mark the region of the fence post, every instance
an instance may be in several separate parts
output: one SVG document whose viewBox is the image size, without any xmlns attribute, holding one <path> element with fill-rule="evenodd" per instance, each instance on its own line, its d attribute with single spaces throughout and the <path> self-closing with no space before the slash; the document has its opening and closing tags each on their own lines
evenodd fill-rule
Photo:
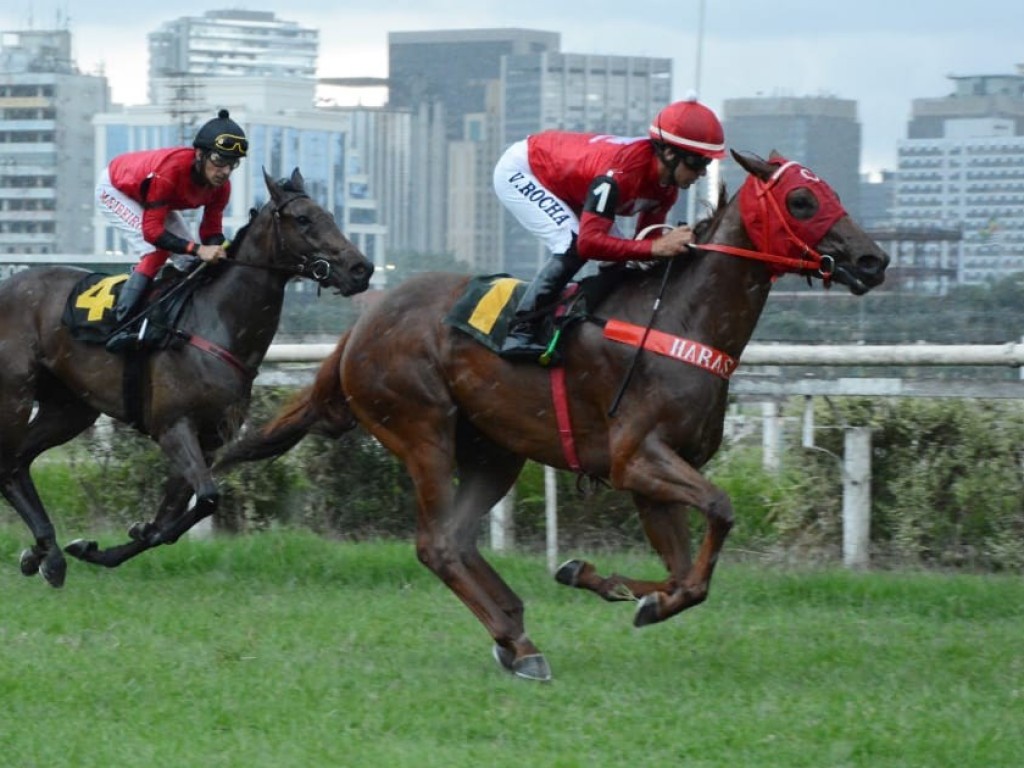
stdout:
<svg viewBox="0 0 1024 768">
<path fill-rule="evenodd" d="M 558 546 L 557 493 L 556 472 L 551 466 L 544 466 L 545 496 L 546 538 L 547 565 L 551 574 L 556 572 L 558 564 Z"/>
<path fill-rule="evenodd" d="M 515 495 L 515 491 L 513 487 L 490 511 L 490 532 L 491 548 L 495 551 L 500 552 L 510 550 L 514 545 L 514 520 L 513 515 Z"/>
<path fill-rule="evenodd" d="M 778 471 L 780 467 L 779 454 L 781 435 L 778 403 L 771 401 L 764 401 L 762 405 L 762 448 L 763 452 L 762 463 L 763 469 L 768 472 L 774 473 Z"/>
<path fill-rule="evenodd" d="M 844 565 L 851 568 L 866 568 L 869 564 L 871 480 L 871 433 L 869 427 L 846 427 L 844 437 L 844 452 L 842 476 L 843 488 L 842 518 L 843 522 L 843 557 Z"/>
</svg>

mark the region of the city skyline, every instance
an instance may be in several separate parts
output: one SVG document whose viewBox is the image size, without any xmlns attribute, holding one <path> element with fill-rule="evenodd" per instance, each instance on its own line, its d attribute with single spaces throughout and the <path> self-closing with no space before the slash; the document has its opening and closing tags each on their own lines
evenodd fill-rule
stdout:
<svg viewBox="0 0 1024 768">
<path fill-rule="evenodd" d="M 147 35 L 169 20 L 227 8 L 275 12 L 278 18 L 320 29 L 319 77 L 383 77 L 387 75 L 387 33 L 398 31 L 514 27 L 559 32 L 564 52 L 668 57 L 673 59 L 673 98 L 681 98 L 697 84 L 697 44 L 700 37 L 700 97 L 720 114 L 725 99 L 764 96 L 833 96 L 856 101 L 863 135 L 862 170 L 873 171 L 895 168 L 896 143 L 905 136 L 913 98 L 939 98 L 953 91 L 948 75 L 1013 73 L 1024 60 L 1017 33 L 1024 25 L 1024 4 L 1007 0 L 981 0 L 965 15 L 963 5 L 946 0 L 930 4 L 926 14 L 905 5 L 866 0 L 853 5 L 787 0 L 768 5 L 752 0 L 669 2 L 653 0 L 639 14 L 620 10 L 597 15 L 589 4 L 573 0 L 554 6 L 528 0 L 513 5 L 483 2 L 461 11 L 435 2 L 396 2 L 381 10 L 318 0 L 296 0 L 286 5 L 255 0 L 243 4 L 187 0 L 171 9 L 145 6 L 126 19 L 118 10 L 78 0 L 16 0 L 0 10 L 0 31 L 66 28 L 72 33 L 74 58 L 82 72 L 104 71 L 116 102 L 127 104 L 146 103 Z M 383 91 L 338 92 L 338 99 L 370 105 L 381 102 Z M 117 27 L 117 47 L 111 47 L 111 27 Z M 767 154 L 771 147 L 737 147 Z M 698 33 L 703 6 L 703 36 Z"/>
</svg>

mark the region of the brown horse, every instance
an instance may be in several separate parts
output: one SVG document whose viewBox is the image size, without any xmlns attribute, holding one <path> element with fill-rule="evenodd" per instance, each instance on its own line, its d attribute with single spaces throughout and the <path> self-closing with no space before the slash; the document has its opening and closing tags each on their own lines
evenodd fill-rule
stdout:
<svg viewBox="0 0 1024 768">
<path fill-rule="evenodd" d="M 477 551 L 480 520 L 512 486 L 526 459 L 604 479 L 633 496 L 645 534 L 669 571 L 666 579 L 652 582 L 619 575 L 601 576 L 591 563 L 575 560 L 562 565 L 555 576 L 560 583 L 593 591 L 607 600 L 638 599 L 634 622 L 638 626 L 659 622 L 706 600 L 715 563 L 734 519 L 730 498 L 698 471 L 719 448 L 728 398 L 728 376 L 751 336 L 777 274 L 795 272 L 845 285 L 859 295 L 882 282 L 889 257 L 846 215 L 831 189 L 807 169 L 773 154 L 770 160 L 733 152 L 749 175 L 739 193 L 728 203 L 722 193 L 716 213 L 698 226 L 698 243 L 690 255 L 649 270 L 623 270 L 619 284 L 592 311 L 591 319 L 567 332 L 560 371 L 507 361 L 443 321 L 468 284 L 466 277 L 428 274 L 402 283 L 364 314 L 322 365 L 313 386 L 298 395 L 271 424 L 226 449 L 218 466 L 280 454 L 310 431 L 343 431 L 352 416 L 406 465 L 418 499 L 417 555 L 466 605 L 494 637 L 494 656 L 503 667 L 526 679 L 549 680 L 550 666 L 524 629 L 524 603 Z M 688 513 L 693 507 L 706 518 L 705 533 L 695 560 L 691 559 Z M 554 375 L 564 376 L 565 409 L 552 394 Z M 641 355 L 627 344 L 629 338 L 649 351 Z"/>
<path fill-rule="evenodd" d="M 141 376 L 146 382 L 138 415 L 133 418 L 122 387 L 127 359 L 107 352 L 104 346 L 76 340 L 61 320 L 67 298 L 86 272 L 70 267 L 42 267 L 25 270 L 0 283 L 0 491 L 31 529 L 36 544 L 22 553 L 21 571 L 28 576 L 39 572 L 52 586 L 62 586 L 67 566 L 52 525 L 30 476 L 30 465 L 38 455 L 79 435 L 103 413 L 122 421 L 130 421 L 159 444 L 171 464 L 162 500 L 153 522 L 131 526 L 129 542 L 103 551 L 92 541 L 75 541 L 66 552 L 91 563 L 113 567 L 155 545 L 174 542 L 186 530 L 216 509 L 218 494 L 209 466 L 214 451 L 230 437 L 248 405 L 253 379 L 277 330 L 287 282 L 297 277 L 310 278 L 347 296 L 367 289 L 374 266 L 343 236 L 330 214 L 304 194 L 302 174 L 296 168 L 289 180 L 277 183 L 264 173 L 270 200 L 256 211 L 228 249 L 228 259 L 203 268 L 204 275 L 176 325 L 191 338 L 182 348 L 157 351 L 142 360 Z"/>
</svg>

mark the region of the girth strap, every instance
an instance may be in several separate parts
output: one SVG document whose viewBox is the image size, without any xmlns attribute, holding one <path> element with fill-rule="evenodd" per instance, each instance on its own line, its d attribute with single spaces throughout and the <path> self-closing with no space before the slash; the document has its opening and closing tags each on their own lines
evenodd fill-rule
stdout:
<svg viewBox="0 0 1024 768">
<path fill-rule="evenodd" d="M 582 468 L 579 461 L 572 432 L 571 418 L 569 410 L 564 366 L 556 366 L 550 370 L 551 389 L 559 436 L 565 458 L 570 469 L 578 473 L 582 473 Z"/>
</svg>

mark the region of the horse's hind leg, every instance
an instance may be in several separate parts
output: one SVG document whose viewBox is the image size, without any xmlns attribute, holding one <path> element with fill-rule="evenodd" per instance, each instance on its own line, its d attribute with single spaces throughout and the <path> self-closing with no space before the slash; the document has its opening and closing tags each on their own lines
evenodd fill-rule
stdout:
<svg viewBox="0 0 1024 768">
<path fill-rule="evenodd" d="M 538 679 L 550 679 L 550 670 L 534 646 L 526 640 L 523 602 L 480 553 L 475 543 L 479 519 L 505 495 L 522 470 L 524 459 L 499 447 L 464 423 L 460 428 L 457 440 L 457 465 L 459 482 L 455 497 L 453 518 L 461 528 L 458 539 L 462 544 L 460 551 L 462 563 L 478 584 L 503 611 L 515 628 L 509 637 L 496 639 L 495 656 L 501 664 L 520 676 Z"/>
<path fill-rule="evenodd" d="M 441 579 L 481 622 L 504 652 L 498 660 L 523 678 L 550 680 L 550 671 L 542 655 L 522 630 L 520 601 L 481 557 L 475 543 L 481 517 L 487 511 L 486 500 L 498 500 L 511 483 L 511 479 L 497 490 L 484 491 L 485 473 L 474 473 L 468 463 L 466 477 L 459 477 L 458 504 L 453 480 L 456 472 L 455 447 L 455 429 L 450 404 L 442 404 L 432 408 L 419 408 L 416 421 L 395 419 L 388 422 L 363 415 L 360 421 L 371 426 L 374 435 L 404 463 L 414 485 L 418 504 L 416 551 L 421 562 Z M 383 403 L 380 407 L 384 413 L 402 411 Z"/>
<path fill-rule="evenodd" d="M 53 587 L 62 587 L 66 574 L 66 561 L 57 543 L 55 530 L 46 512 L 30 474 L 30 465 L 39 454 L 76 436 L 94 422 L 98 415 L 97 411 L 74 399 L 52 400 L 41 399 L 36 415 L 29 422 L 24 406 L 16 406 L 7 413 L 8 418 L 0 435 L 0 490 L 30 528 L 36 543 L 22 553 L 20 565 L 23 575 L 39 573 Z"/>
</svg>

